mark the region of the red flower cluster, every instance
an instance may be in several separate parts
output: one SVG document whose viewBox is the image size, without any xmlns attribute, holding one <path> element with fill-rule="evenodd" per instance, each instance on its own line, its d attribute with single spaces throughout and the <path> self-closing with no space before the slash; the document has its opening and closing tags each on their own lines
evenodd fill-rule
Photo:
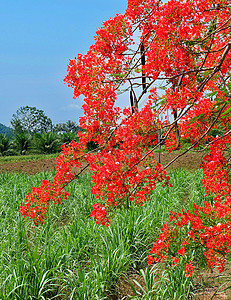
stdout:
<svg viewBox="0 0 231 300">
<path fill-rule="evenodd" d="M 21 206 L 20 211 L 24 216 L 33 219 L 36 225 L 40 224 L 44 224 L 44 220 L 46 217 L 47 207 L 50 202 L 54 202 L 55 204 L 60 203 L 61 199 L 66 199 L 69 195 L 69 193 L 68 193 L 62 189 L 59 185 L 55 183 L 51 184 L 47 180 L 43 180 L 42 184 L 40 187 L 36 188 L 32 188 L 32 191 L 26 195 L 26 202 L 25 204 Z"/>
<path fill-rule="evenodd" d="M 213 268 L 217 266 L 221 273 L 224 269 L 225 257 L 231 250 L 231 186 L 229 182 L 228 175 L 230 170 L 224 157 L 224 145 L 228 143 L 231 145 L 231 139 L 225 138 L 214 143 L 211 147 L 211 153 L 205 156 L 205 161 L 203 164 L 205 172 L 203 183 L 207 191 L 207 196 L 210 192 L 214 197 L 214 201 L 213 205 L 205 201 L 203 208 L 194 204 L 194 210 L 180 213 L 171 212 L 170 221 L 165 224 L 158 240 L 154 245 L 150 253 L 155 257 L 148 257 L 148 262 L 161 261 L 172 260 L 174 266 L 177 266 L 178 262 L 177 254 L 185 256 L 189 259 L 192 254 L 193 249 L 201 248 L 207 261 L 207 266 Z M 186 263 L 185 276 L 192 276 L 192 262 Z M 171 257 L 173 253 L 175 256 Z"/>
<path fill-rule="evenodd" d="M 186 264 L 185 271 L 185 277 L 192 277 L 193 271 L 193 265 L 191 260 L 190 262 Z"/>
<path fill-rule="evenodd" d="M 229 175 L 230 169 L 227 161 L 224 155 L 224 151 L 226 147 L 231 144 L 231 136 L 227 136 L 227 137 L 214 143 L 211 147 L 211 152 L 204 157 L 203 167 L 204 173 L 203 185 L 207 191 L 207 195 L 211 194 L 216 196 L 220 199 L 221 196 L 226 196 L 231 195 L 231 186 L 229 183 Z"/>
<path fill-rule="evenodd" d="M 91 217 L 95 217 L 97 221 L 96 220 L 96 224 L 100 224 L 101 223 L 103 225 L 107 224 L 105 225 L 108 227 L 110 223 L 110 219 L 106 217 L 107 213 L 107 211 L 106 209 L 102 204 L 98 203 L 93 205 L 93 209 L 94 209 L 90 215 Z"/>
</svg>

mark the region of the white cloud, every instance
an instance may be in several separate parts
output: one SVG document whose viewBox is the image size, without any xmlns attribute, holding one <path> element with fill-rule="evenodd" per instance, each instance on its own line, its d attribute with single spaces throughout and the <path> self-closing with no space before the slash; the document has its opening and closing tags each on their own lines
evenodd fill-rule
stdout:
<svg viewBox="0 0 231 300">
<path fill-rule="evenodd" d="M 81 110 L 79 109 L 81 109 L 81 105 L 74 103 L 70 103 L 72 104 L 69 104 L 66 106 L 61 107 L 61 110 L 64 111 Z"/>
</svg>

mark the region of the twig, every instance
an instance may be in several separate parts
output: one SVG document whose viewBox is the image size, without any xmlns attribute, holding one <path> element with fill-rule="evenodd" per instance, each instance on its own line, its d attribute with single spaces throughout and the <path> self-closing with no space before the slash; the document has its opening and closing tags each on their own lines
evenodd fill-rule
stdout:
<svg viewBox="0 0 231 300">
<path fill-rule="evenodd" d="M 225 103 L 220 110 L 218 114 L 212 123 L 203 135 L 187 149 L 182 153 L 180 154 L 167 164 L 164 168 L 165 170 L 168 167 L 175 161 L 180 157 L 182 156 L 193 148 L 202 140 L 204 136 L 206 136 L 208 132 L 209 132 L 216 122 L 221 114 L 226 105 L 226 103 Z"/>
<path fill-rule="evenodd" d="M 231 130 L 229 130 L 229 131 L 225 133 L 225 134 L 220 137 L 219 137 L 214 140 L 213 140 L 206 145 L 203 149 L 199 150 L 192 150 L 192 152 L 198 152 L 196 153 L 201 152 L 202 152 L 206 150 L 210 145 L 219 140 L 223 138 L 231 133 Z"/>
</svg>

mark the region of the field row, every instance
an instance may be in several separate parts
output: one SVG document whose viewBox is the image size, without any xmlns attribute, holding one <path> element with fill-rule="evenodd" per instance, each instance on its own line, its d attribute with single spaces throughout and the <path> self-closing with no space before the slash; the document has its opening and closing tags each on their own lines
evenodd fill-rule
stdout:
<svg viewBox="0 0 231 300">
<path fill-rule="evenodd" d="M 0 258 L 0 299 L 47 299 L 130 299 L 129 296 L 135 295 L 126 278 L 131 278 L 142 270 L 144 276 L 150 276 L 147 266 L 147 256 L 152 244 L 159 235 L 162 224 L 169 219 L 170 210 L 180 211 L 182 208 L 187 209 L 193 207 L 193 203 L 201 204 L 204 200 L 204 191 L 201 184 L 202 171 L 191 173 L 184 170 L 178 170 L 171 173 L 171 182 L 175 188 L 163 188 L 159 186 L 151 195 L 151 200 L 142 207 L 132 206 L 130 210 L 117 211 L 109 228 L 96 225 L 94 220 L 88 216 L 92 209 L 91 205 L 96 201 L 90 192 L 91 186 L 91 179 L 89 174 L 84 174 L 67 188 L 71 195 L 62 205 L 54 205 L 50 208 L 45 227 L 34 227 L 33 223 L 23 218 L 18 212 L 20 206 L 30 188 L 39 185 L 42 179 L 51 179 L 54 174 L 50 172 L 30 176 L 23 174 L 0 173 L 1 186 L 0 191 L 0 203 L 1 207 L 0 228 L 1 247 Z M 171 288 L 176 293 L 174 285 L 165 284 L 169 279 L 166 275 L 162 278 L 161 285 L 162 289 L 158 285 L 158 299 L 172 299 Z M 174 299 L 180 299 L 178 293 Z M 188 290 L 188 282 L 184 291 Z M 141 297 L 135 299 L 150 299 Z"/>
</svg>

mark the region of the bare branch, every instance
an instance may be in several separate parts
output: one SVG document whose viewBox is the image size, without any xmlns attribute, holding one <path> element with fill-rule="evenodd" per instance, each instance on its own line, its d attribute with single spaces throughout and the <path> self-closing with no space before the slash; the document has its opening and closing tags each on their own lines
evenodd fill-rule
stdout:
<svg viewBox="0 0 231 300">
<path fill-rule="evenodd" d="M 222 79 L 223 84 L 225 87 L 228 93 L 229 98 L 231 98 L 231 92 L 226 83 L 224 79 L 223 75 L 221 71 L 219 71 L 221 79 Z"/>
<path fill-rule="evenodd" d="M 180 157 L 182 156 L 196 146 L 203 138 L 203 137 L 207 135 L 207 134 L 215 124 L 222 112 L 226 105 L 226 103 L 225 103 L 220 110 L 218 114 L 212 123 L 203 135 L 201 135 L 199 139 L 195 142 L 188 148 L 182 153 L 180 154 L 176 157 L 163 168 L 166 169 L 168 167 L 175 161 Z"/>
<path fill-rule="evenodd" d="M 231 130 L 230 130 L 223 135 L 219 137 L 214 140 L 213 140 L 206 145 L 203 149 L 197 150 L 192 150 L 192 152 L 202 152 L 206 150 L 210 145 L 219 140 L 229 135 L 230 133 L 231 135 Z"/>
</svg>

